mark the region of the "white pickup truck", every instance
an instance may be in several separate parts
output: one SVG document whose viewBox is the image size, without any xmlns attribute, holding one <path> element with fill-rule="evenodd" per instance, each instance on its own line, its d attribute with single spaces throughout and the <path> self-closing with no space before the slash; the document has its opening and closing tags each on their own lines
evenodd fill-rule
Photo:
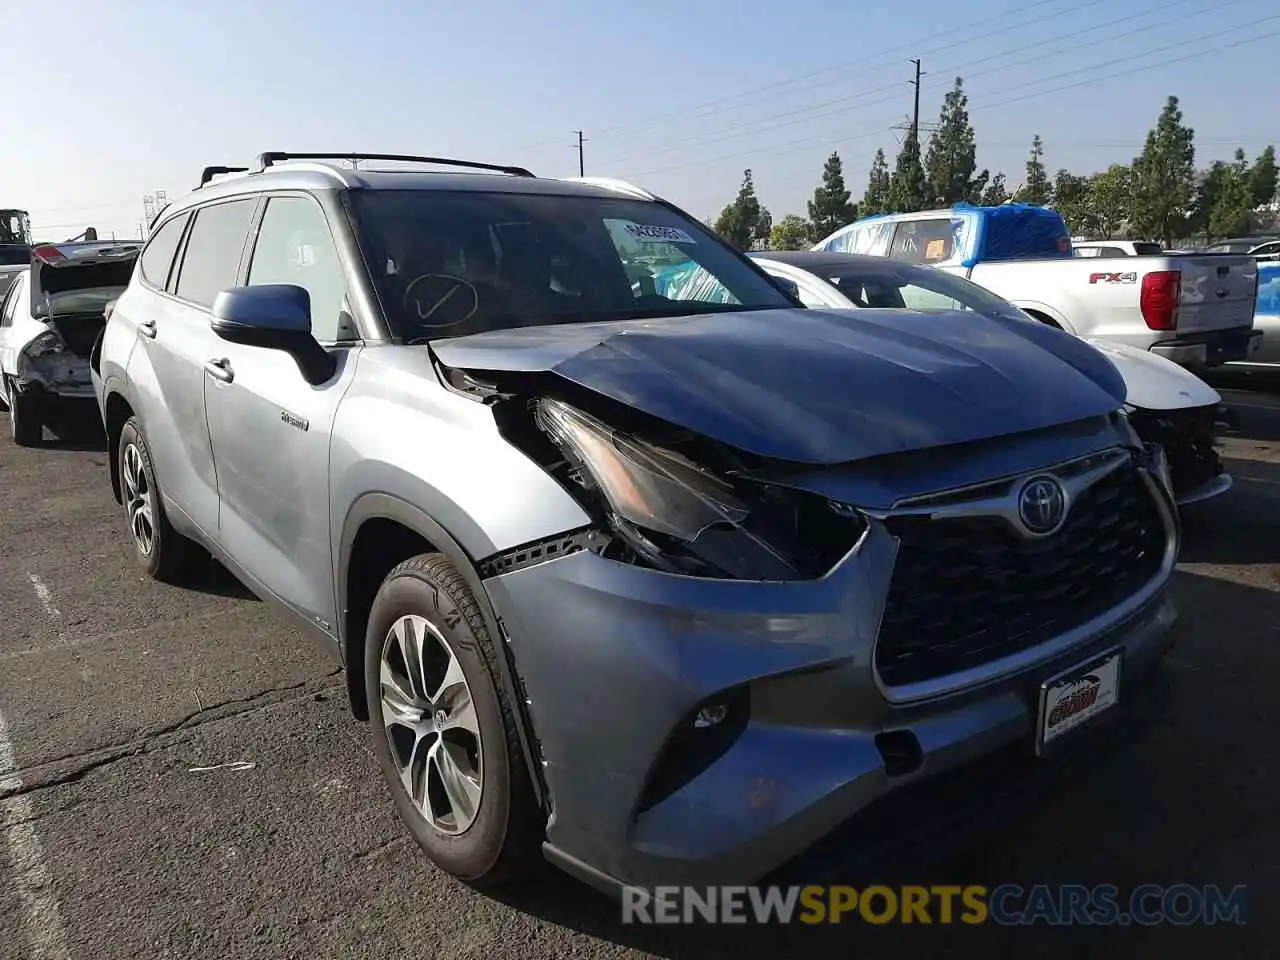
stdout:
<svg viewBox="0 0 1280 960">
<path fill-rule="evenodd" d="M 861 253 L 937 267 L 962 276 L 990 290 L 1037 319 L 1084 338 L 1138 347 L 1195 370 L 1246 360 L 1259 350 L 1263 334 L 1253 328 L 1258 264 L 1251 256 L 1226 254 L 1124 257 L 1074 257 L 1068 229 L 1058 212 L 1039 207 L 1010 203 L 993 207 L 960 205 L 947 209 L 864 218 L 837 231 L 812 247 L 816 251 Z"/>
</svg>

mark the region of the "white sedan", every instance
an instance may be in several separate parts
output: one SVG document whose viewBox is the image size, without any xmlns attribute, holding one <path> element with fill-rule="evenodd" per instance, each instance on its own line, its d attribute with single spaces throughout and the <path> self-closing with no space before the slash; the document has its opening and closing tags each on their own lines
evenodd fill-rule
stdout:
<svg viewBox="0 0 1280 960">
<path fill-rule="evenodd" d="M 89 368 L 90 351 L 104 326 L 107 306 L 128 285 L 139 250 L 138 243 L 94 241 L 40 246 L 33 248 L 29 267 L 18 274 L 0 301 L 0 405 L 8 409 L 14 441 L 23 447 L 40 444 L 45 424 L 53 422 L 67 403 L 92 403 L 94 396 Z"/>
<path fill-rule="evenodd" d="M 1209 499 L 1228 491 L 1233 485 L 1214 447 L 1213 437 L 1222 406 L 1220 394 L 1180 365 L 1143 350 L 1089 339 L 1089 343 L 1108 357 L 1126 381 L 1131 424 L 1145 442 L 1160 444 L 1165 449 L 1176 499 L 1180 506 Z M 1038 322 L 1013 305 L 976 284 L 940 270 L 906 264 L 886 258 L 843 253 L 796 251 L 792 252 L 756 252 L 749 255 L 767 273 L 794 286 L 797 297 L 807 307 L 829 309 L 904 308 L 913 312 L 974 311 L 987 316 L 1006 316 L 1033 323 Z"/>
</svg>

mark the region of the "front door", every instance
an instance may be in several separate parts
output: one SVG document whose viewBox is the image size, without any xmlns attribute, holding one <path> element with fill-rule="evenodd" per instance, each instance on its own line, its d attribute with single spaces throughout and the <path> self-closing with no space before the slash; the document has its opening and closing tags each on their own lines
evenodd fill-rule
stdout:
<svg viewBox="0 0 1280 960">
<path fill-rule="evenodd" d="M 215 341 L 205 373 L 205 404 L 218 485 L 218 540 L 243 571 L 305 618 L 336 636 L 337 615 L 331 555 L 329 476 L 330 431 L 340 401 L 349 384 L 359 355 L 356 332 L 346 308 L 345 285 L 334 242 L 320 205 L 309 196 L 292 195 L 269 198 L 252 252 L 247 277 L 248 285 L 283 283 L 299 285 L 310 293 L 313 335 L 335 355 L 338 370 L 328 382 L 314 387 L 304 379 L 293 357 L 281 351 Z"/>
</svg>

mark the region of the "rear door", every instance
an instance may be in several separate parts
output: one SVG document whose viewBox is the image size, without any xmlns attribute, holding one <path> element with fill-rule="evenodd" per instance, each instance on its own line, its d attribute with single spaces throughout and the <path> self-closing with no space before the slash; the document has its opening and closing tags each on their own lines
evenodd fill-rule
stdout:
<svg viewBox="0 0 1280 960">
<path fill-rule="evenodd" d="M 1257 275 L 1257 261 L 1248 256 L 1234 255 L 1173 258 L 1168 269 L 1181 270 L 1181 291 L 1177 332 L 1182 335 L 1252 327 L 1255 306 Z"/>
<path fill-rule="evenodd" d="M 238 285 L 243 251 L 259 199 L 252 197 L 217 202 L 198 208 L 190 218 L 173 268 L 169 270 L 163 259 L 175 237 L 163 232 L 171 226 L 181 233 L 185 214 L 166 223 L 153 236 L 139 266 L 148 289 L 135 299 L 132 289 L 116 303 L 111 324 L 119 319 L 137 330 L 137 347 L 129 358 L 128 377 L 135 409 L 140 415 L 157 476 L 157 483 L 176 526 L 193 525 L 204 537 L 214 537 L 217 527 L 217 488 L 204 405 L 205 364 L 216 348 L 208 312 L 218 291 Z M 148 252 L 154 247 L 158 252 L 155 264 L 149 264 Z M 175 506 L 184 516 L 174 517 Z"/>
</svg>

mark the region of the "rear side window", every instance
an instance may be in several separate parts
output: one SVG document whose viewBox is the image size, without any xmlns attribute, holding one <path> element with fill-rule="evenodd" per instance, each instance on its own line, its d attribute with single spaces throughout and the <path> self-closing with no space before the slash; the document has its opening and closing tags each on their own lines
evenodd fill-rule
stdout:
<svg viewBox="0 0 1280 960">
<path fill-rule="evenodd" d="M 257 202 L 255 198 L 212 205 L 197 211 L 181 264 L 175 291 L 178 297 L 209 308 L 218 293 L 237 284 L 242 253 Z"/>
<path fill-rule="evenodd" d="M 955 251 L 954 233 L 951 218 L 903 221 L 898 224 L 888 255 L 893 259 L 914 264 L 943 262 L 951 258 Z"/>
<path fill-rule="evenodd" d="M 153 234 L 139 258 L 139 268 L 144 279 L 152 285 L 162 289 L 166 286 L 173 261 L 185 225 L 190 215 L 183 213 L 167 221 Z"/>
</svg>

